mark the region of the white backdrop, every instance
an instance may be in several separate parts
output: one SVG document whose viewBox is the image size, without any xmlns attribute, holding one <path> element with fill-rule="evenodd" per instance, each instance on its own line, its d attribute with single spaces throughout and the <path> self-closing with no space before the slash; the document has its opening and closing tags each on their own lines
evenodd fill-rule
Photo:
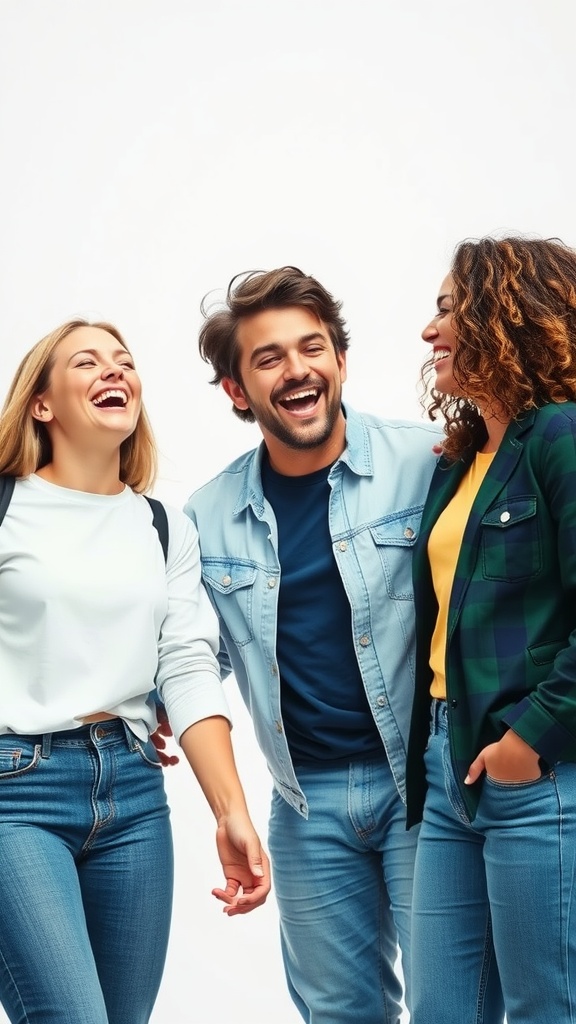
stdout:
<svg viewBox="0 0 576 1024">
<path fill-rule="evenodd" d="M 462 237 L 509 230 L 558 237 L 576 245 L 576 217 L 571 156 L 576 73 L 573 57 L 576 13 L 564 0 L 402 0 L 203 0 L 0 0 L 0 390 L 2 394 L 24 350 L 59 323 L 75 315 L 112 320 L 122 330 L 135 354 L 163 458 L 156 494 L 176 505 L 231 458 L 258 440 L 257 431 L 232 417 L 226 397 L 207 386 L 209 371 L 196 352 L 200 299 L 241 271 L 292 263 L 313 274 L 342 299 L 352 335 L 346 398 L 360 408 L 386 415 L 419 417 L 415 385 L 424 350 L 419 334 L 429 317 L 453 247 Z M 247 918 L 227 920 L 209 893 L 219 879 L 211 817 L 186 766 L 167 772 L 177 848 L 178 871 L 173 932 L 165 978 L 153 1024 L 295 1024 L 298 1018 L 286 995 L 279 961 L 275 902 Z M 235 712 L 235 742 L 255 821 L 265 836 L 269 790 L 268 776 L 232 682 L 226 684 Z"/>
</svg>

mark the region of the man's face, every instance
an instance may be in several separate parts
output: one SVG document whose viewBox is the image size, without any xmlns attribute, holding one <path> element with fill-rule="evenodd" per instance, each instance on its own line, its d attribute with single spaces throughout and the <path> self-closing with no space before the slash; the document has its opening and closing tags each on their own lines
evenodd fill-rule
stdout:
<svg viewBox="0 0 576 1024">
<path fill-rule="evenodd" d="M 241 385 L 226 377 L 222 385 L 238 409 L 250 409 L 259 423 L 274 465 L 274 453 L 280 447 L 295 450 L 312 450 L 323 446 L 332 439 L 335 432 L 343 432 L 343 416 L 341 408 L 341 391 L 346 375 L 344 354 L 336 354 L 326 325 L 307 309 L 299 306 L 267 310 L 244 319 L 239 324 L 237 336 L 240 349 L 239 372 Z"/>
</svg>

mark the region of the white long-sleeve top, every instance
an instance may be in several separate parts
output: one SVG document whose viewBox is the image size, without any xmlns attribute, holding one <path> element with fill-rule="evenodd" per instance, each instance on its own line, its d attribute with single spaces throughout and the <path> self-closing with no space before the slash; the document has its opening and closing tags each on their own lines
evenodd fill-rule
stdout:
<svg viewBox="0 0 576 1024">
<path fill-rule="evenodd" d="M 13 496 L 0 530 L 0 733 L 37 734 L 75 728 L 90 714 L 104 711 L 122 718 L 142 741 L 157 726 L 154 706 L 148 696 L 156 683 L 178 740 L 187 727 L 206 717 L 229 714 L 216 658 L 219 631 L 216 617 L 201 582 L 198 540 L 195 527 L 182 512 L 168 507 L 169 547 L 166 564 L 148 501 L 127 487 L 118 495 L 98 495 L 55 486 L 34 474 L 16 481 Z"/>
</svg>

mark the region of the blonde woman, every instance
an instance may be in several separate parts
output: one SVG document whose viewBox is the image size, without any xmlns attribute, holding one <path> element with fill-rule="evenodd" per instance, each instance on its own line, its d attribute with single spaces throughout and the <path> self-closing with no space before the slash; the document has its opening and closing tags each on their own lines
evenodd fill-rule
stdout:
<svg viewBox="0 0 576 1024">
<path fill-rule="evenodd" d="M 219 627 L 201 584 L 196 531 L 184 514 L 168 508 L 169 542 L 166 563 L 144 494 L 155 474 L 155 445 L 141 399 L 141 385 L 131 355 L 115 327 L 74 320 L 48 335 L 25 356 L 12 383 L 0 421 L 0 473 L 17 479 L 0 532 L 0 997 L 10 1021 L 25 1024 L 147 1024 L 160 983 L 168 937 L 172 887 L 172 852 L 169 817 L 158 753 L 150 739 L 157 720 L 149 694 L 156 684 L 174 731 L 217 819 L 217 845 L 226 880 L 226 888 L 214 890 L 230 915 L 247 912 L 263 902 L 269 889 L 269 865 L 250 820 L 232 754 L 227 710 L 216 659 Z"/>
</svg>

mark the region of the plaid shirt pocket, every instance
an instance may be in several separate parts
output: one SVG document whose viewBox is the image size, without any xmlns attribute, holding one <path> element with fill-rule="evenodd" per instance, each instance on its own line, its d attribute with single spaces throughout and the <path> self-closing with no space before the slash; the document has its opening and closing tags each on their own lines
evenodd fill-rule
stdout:
<svg viewBox="0 0 576 1024">
<path fill-rule="evenodd" d="M 519 582 L 532 579 L 542 571 L 543 563 L 542 548 L 537 510 L 537 496 L 515 496 L 499 501 L 491 507 L 482 519 L 481 549 L 482 571 L 485 579 L 496 580 L 504 582 Z"/>
</svg>

